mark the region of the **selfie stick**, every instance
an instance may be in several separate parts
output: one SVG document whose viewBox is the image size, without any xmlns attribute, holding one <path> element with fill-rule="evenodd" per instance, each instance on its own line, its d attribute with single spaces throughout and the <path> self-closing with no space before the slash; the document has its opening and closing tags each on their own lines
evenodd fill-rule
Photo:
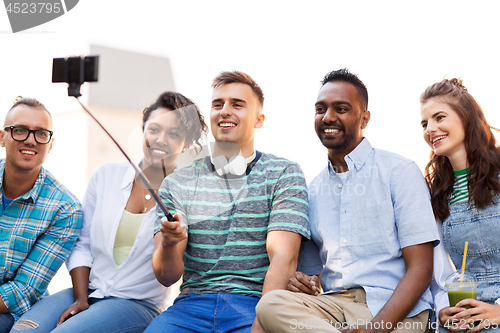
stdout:
<svg viewBox="0 0 500 333">
<path fill-rule="evenodd" d="M 79 99 L 81 95 L 80 90 L 81 85 L 85 82 L 94 82 L 98 81 L 97 76 L 99 56 L 87 56 L 83 58 L 81 57 L 55 58 L 53 60 L 52 83 L 64 82 L 68 83 L 68 96 L 74 96 L 84 110 L 89 114 L 111 139 L 133 167 L 143 183 L 169 221 L 174 221 L 173 217 L 164 206 L 148 179 L 141 169 L 134 163 L 110 133 L 106 129 L 83 104 Z"/>
<path fill-rule="evenodd" d="M 174 221 L 173 217 L 165 207 L 161 201 L 157 194 L 153 189 L 152 185 L 143 172 L 129 157 L 119 144 L 114 138 L 98 120 L 94 116 L 84 105 L 77 96 L 74 96 L 83 108 L 96 122 L 111 139 L 122 153 L 128 161 L 133 167 L 143 183 L 147 188 L 149 192 L 155 200 L 157 204 L 161 209 L 169 221 Z"/>
</svg>

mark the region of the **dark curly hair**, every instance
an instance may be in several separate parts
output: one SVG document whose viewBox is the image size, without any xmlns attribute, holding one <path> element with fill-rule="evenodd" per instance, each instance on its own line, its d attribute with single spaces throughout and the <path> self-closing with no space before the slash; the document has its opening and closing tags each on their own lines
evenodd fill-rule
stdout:
<svg viewBox="0 0 500 333">
<path fill-rule="evenodd" d="M 161 94 L 156 101 L 143 111 L 143 120 L 142 129 L 144 130 L 146 122 L 149 120 L 151 113 L 159 108 L 163 108 L 171 110 L 176 113 L 179 118 L 179 121 L 186 135 L 185 140 L 185 147 L 188 148 L 195 144 L 199 148 L 201 148 L 201 143 L 200 141 L 203 137 L 208 132 L 208 128 L 200 111 L 196 104 L 191 100 L 179 93 L 167 91 Z"/>
<path fill-rule="evenodd" d="M 493 195 L 500 192 L 500 183 L 499 179 L 500 165 L 500 150 L 496 145 L 496 141 L 489 125 L 480 106 L 463 85 L 461 79 L 445 79 L 426 88 L 419 98 L 422 106 L 431 99 L 435 99 L 446 104 L 457 113 L 462 122 L 466 138 L 464 142 L 468 162 L 470 166 L 468 173 L 468 182 L 469 202 L 473 201 L 478 208 L 482 209 L 493 202 Z M 443 220 L 449 215 L 448 199 L 453 190 L 454 180 L 453 168 L 447 156 L 437 155 L 432 151 L 430 156 L 430 160 L 425 169 L 425 175 L 430 191 L 433 210 L 436 217 Z"/>
</svg>

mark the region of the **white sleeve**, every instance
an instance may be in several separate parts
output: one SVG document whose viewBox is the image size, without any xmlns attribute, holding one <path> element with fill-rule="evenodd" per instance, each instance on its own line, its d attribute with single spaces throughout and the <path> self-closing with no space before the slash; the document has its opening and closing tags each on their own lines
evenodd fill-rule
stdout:
<svg viewBox="0 0 500 333">
<path fill-rule="evenodd" d="M 454 266 L 453 268 L 446 251 L 444 247 L 442 233 L 441 222 L 437 222 L 438 224 L 438 229 L 440 237 L 440 242 L 434 249 L 434 265 L 433 278 L 430 287 L 434 302 L 434 306 L 437 314 L 442 308 L 450 306 L 448 297 L 445 285 L 446 278 L 455 271 Z"/>
</svg>

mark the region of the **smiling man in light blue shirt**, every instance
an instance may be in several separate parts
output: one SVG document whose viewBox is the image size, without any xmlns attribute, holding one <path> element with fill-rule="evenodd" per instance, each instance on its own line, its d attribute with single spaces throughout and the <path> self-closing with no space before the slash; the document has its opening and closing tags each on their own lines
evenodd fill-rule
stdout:
<svg viewBox="0 0 500 333">
<path fill-rule="evenodd" d="M 327 332 L 391 332 L 422 332 L 426 330 L 432 299 L 429 289 L 433 266 L 433 245 L 440 242 L 424 178 L 414 162 L 393 153 L 373 148 L 362 133 L 370 119 L 367 90 L 363 83 L 346 69 L 328 73 L 323 80 L 316 104 L 315 126 L 318 137 L 328 151 L 328 166 L 309 184 L 309 215 L 312 241 L 303 244 L 296 276 L 291 280 L 287 291 L 274 291 L 264 296 L 257 307 L 257 317 L 267 333 L 304 331 Z M 324 293 L 319 295 L 319 278 Z"/>
</svg>

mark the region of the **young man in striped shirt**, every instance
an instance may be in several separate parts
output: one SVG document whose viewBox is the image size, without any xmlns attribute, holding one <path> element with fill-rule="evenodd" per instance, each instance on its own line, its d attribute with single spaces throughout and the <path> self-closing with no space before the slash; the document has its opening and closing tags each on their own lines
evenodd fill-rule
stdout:
<svg viewBox="0 0 500 333">
<path fill-rule="evenodd" d="M 223 72 L 214 79 L 211 112 L 211 129 L 216 141 L 212 155 L 197 161 L 190 167 L 178 170 L 166 178 L 159 192 L 167 208 L 174 216 L 175 222 L 168 222 L 159 210 L 155 233 L 155 251 L 153 255 L 153 265 L 158 281 L 167 286 L 173 284 L 184 274 L 180 295 L 172 306 L 152 322 L 145 332 L 263 332 L 255 318 L 255 307 L 262 294 L 275 289 L 285 289 L 290 278 L 294 275 L 301 239 L 309 239 L 307 193 L 305 180 L 299 165 L 288 160 L 254 150 L 254 131 L 263 125 L 265 117 L 262 111 L 264 97 L 260 88 L 251 77 L 243 72 Z"/>
<path fill-rule="evenodd" d="M 55 179 L 42 165 L 52 146 L 52 117 L 43 105 L 34 98 L 22 98 L 17 100 L 6 116 L 3 128 L 0 132 L 0 145 L 6 149 L 6 158 L 0 161 L 0 311 L 0 333 L 9 332 L 14 322 L 35 303 L 46 290 L 50 281 L 70 253 L 79 234 L 82 216 L 81 206 L 77 198 Z M 22 327 L 22 320 L 18 324 Z"/>
</svg>

